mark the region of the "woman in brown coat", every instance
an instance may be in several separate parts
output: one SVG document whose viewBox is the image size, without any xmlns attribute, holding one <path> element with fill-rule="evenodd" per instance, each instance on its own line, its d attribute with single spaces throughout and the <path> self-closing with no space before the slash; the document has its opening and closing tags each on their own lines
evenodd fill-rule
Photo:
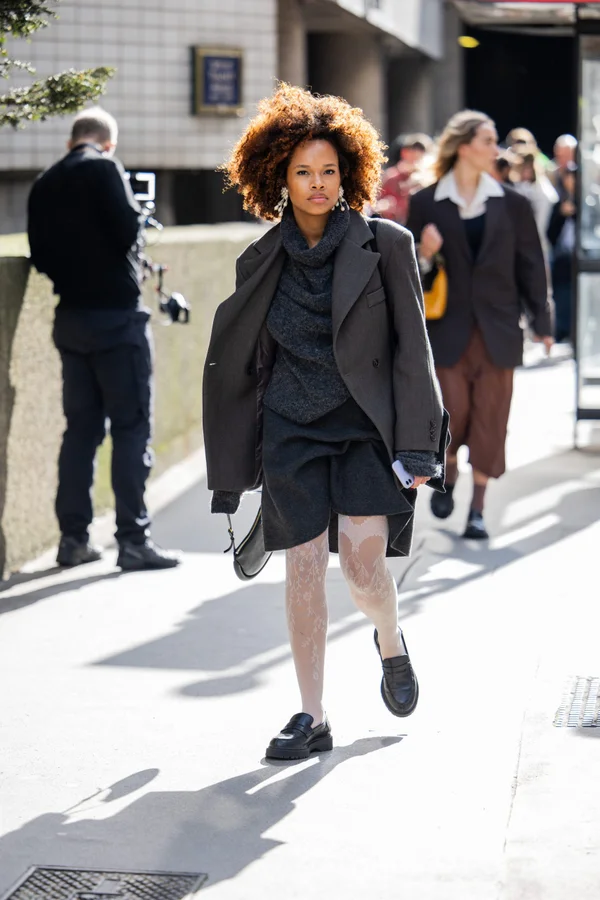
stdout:
<svg viewBox="0 0 600 900">
<path fill-rule="evenodd" d="M 448 449 L 445 493 L 436 493 L 431 500 L 433 514 L 446 519 L 454 509 L 453 491 L 458 476 L 457 453 L 461 445 L 468 446 L 474 481 L 471 505 L 464 537 L 479 539 L 488 538 L 483 516 L 485 491 L 489 478 L 498 478 L 505 472 L 505 444 L 512 393 L 514 368 L 522 363 L 523 339 L 521 320 L 524 310 L 529 316 L 533 331 L 550 351 L 553 330 L 543 254 L 532 210 L 528 200 L 490 176 L 498 153 L 495 124 L 483 113 L 466 110 L 453 116 L 440 138 L 436 170 L 437 182 L 412 196 L 407 227 L 412 231 L 417 245 L 420 269 L 426 288 L 437 272 L 436 255 L 441 252 L 448 278 L 447 310 L 442 318 L 428 322 L 428 330 L 445 406 L 450 414 L 451 442 Z"/>
<path fill-rule="evenodd" d="M 235 513 L 241 494 L 262 484 L 262 515 L 266 550 L 286 550 L 286 605 L 291 645 L 303 708 L 270 743 L 266 756 L 283 759 L 304 758 L 314 751 L 332 749 L 331 729 L 322 704 L 327 618 L 325 579 L 330 550 L 340 553 L 341 568 L 355 603 L 375 624 L 375 641 L 383 665 L 382 696 L 393 715 L 408 716 L 416 706 L 419 688 L 398 623 L 396 584 L 386 565 L 386 554 L 409 554 L 416 487 L 441 473 L 440 446 L 445 447 L 442 407 L 424 322 L 422 299 L 412 238 L 408 231 L 390 222 L 380 222 L 376 236 L 359 210 L 376 196 L 383 153 L 378 135 L 361 113 L 337 97 L 319 97 L 283 84 L 274 96 L 263 101 L 226 167 L 230 181 L 242 194 L 246 210 L 269 220 L 282 219 L 238 259 L 236 292 L 217 309 L 204 374 L 204 427 L 209 489 L 214 490 L 212 512 Z M 405 490 L 394 473 L 394 464 L 408 486 Z"/>
</svg>

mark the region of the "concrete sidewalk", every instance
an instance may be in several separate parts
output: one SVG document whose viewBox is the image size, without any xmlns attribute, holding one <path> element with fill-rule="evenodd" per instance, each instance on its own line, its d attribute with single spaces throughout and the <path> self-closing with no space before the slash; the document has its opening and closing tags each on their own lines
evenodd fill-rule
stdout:
<svg viewBox="0 0 600 900">
<path fill-rule="evenodd" d="M 334 730 L 335 751 L 292 766 L 268 765 L 263 758 L 267 741 L 298 707 L 283 613 L 284 560 L 276 554 L 259 580 L 244 585 L 233 576 L 223 523 L 207 513 L 207 492 L 200 482 L 157 516 L 155 539 L 187 550 L 185 565 L 171 572 L 121 575 L 112 566 L 114 557 L 79 571 L 25 575 L 0 594 L 0 644 L 2 780 L 0 811 L 0 895 L 33 864 L 206 872 L 210 878 L 200 893 L 224 900 L 270 896 L 438 900 L 596 900 L 600 893 L 600 789 L 595 775 L 599 728 L 556 728 L 552 723 L 569 676 L 600 675 L 597 646 L 600 611 L 596 558 L 600 544 L 600 455 L 571 451 L 572 366 L 566 361 L 519 371 L 509 445 L 510 473 L 489 491 L 488 518 L 494 537 L 487 546 L 459 539 L 469 501 L 467 477 L 458 483 L 456 515 L 442 524 L 431 519 L 425 492 L 419 507 L 416 552 L 411 560 L 391 563 L 401 584 L 401 615 L 421 685 L 421 704 L 413 717 L 400 721 L 388 715 L 379 697 L 380 668 L 369 626 L 351 604 L 335 559 L 329 571 L 331 638 L 328 660 L 327 706 Z M 243 514 L 247 522 L 254 512 L 250 501 Z"/>
</svg>

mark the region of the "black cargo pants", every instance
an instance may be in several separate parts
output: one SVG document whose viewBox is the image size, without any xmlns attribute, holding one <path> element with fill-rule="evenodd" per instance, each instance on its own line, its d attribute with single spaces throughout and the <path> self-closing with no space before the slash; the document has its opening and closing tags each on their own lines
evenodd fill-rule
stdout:
<svg viewBox="0 0 600 900">
<path fill-rule="evenodd" d="M 98 310 L 89 311 L 63 310 L 58 307 L 54 329 L 54 341 L 62 360 L 63 384 L 63 406 L 66 424 L 59 460 L 59 482 L 55 508 L 62 534 L 86 542 L 93 516 L 92 495 L 96 451 L 104 440 L 108 422 L 112 441 L 112 459 L 111 472 L 116 511 L 116 540 L 143 543 L 149 532 L 150 520 L 144 501 L 145 484 L 152 467 L 153 457 L 151 447 L 153 395 L 153 349 L 148 313 L 144 311 Z"/>
</svg>

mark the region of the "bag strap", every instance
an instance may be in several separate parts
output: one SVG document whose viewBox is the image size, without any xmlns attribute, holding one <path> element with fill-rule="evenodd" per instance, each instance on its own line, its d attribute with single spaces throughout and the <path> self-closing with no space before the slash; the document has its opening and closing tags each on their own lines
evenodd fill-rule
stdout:
<svg viewBox="0 0 600 900">
<path fill-rule="evenodd" d="M 233 549 L 235 555 L 235 541 L 232 521 L 231 516 L 227 513 L 228 527 L 228 532 L 230 540 L 230 544 L 228 548 L 222 552 L 226 554 Z"/>
</svg>

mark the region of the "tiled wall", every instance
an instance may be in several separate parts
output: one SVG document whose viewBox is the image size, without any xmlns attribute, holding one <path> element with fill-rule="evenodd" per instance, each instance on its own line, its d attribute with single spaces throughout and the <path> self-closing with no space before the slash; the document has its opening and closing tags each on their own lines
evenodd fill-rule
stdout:
<svg viewBox="0 0 600 900">
<path fill-rule="evenodd" d="M 191 74 L 190 47 L 196 45 L 240 47 L 244 52 L 244 103 L 247 114 L 252 114 L 257 101 L 273 89 L 277 65 L 277 0 L 61 0 L 58 20 L 33 36 L 31 45 L 22 40 L 8 45 L 11 55 L 33 62 L 40 77 L 73 67 L 80 69 L 104 64 L 119 68 L 100 103 L 118 118 L 120 129 L 118 154 L 127 167 L 213 169 L 222 161 L 243 128 L 244 118 L 191 115 Z M 41 170 L 63 154 L 71 120 L 59 117 L 28 125 L 22 132 L 4 128 L 0 132 L 0 170 Z"/>
</svg>

